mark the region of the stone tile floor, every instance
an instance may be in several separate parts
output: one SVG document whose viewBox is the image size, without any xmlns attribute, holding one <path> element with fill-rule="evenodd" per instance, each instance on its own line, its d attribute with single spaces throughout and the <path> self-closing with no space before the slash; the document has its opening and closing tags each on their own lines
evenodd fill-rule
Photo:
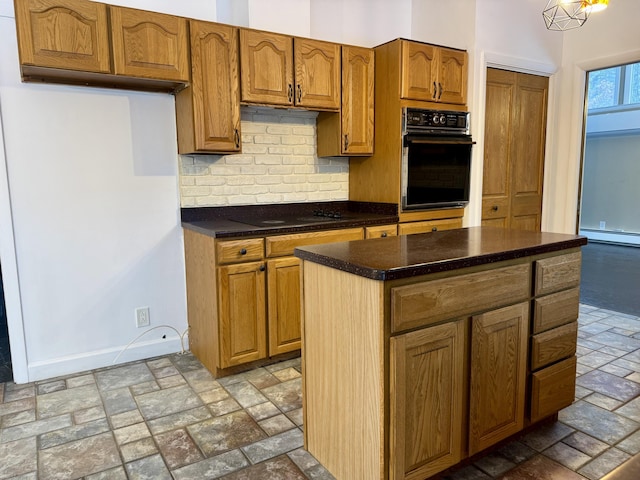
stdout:
<svg viewBox="0 0 640 480">
<path fill-rule="evenodd" d="M 0 479 L 42 480 L 59 479 L 143 479 L 166 480 L 207 479 L 329 479 L 334 478 L 303 448 L 300 358 L 215 380 L 191 354 L 177 354 L 24 385 L 0 383 Z M 560 422 L 532 431 L 472 464 L 447 476 L 451 479 L 599 479 L 640 452 L 640 318 L 582 305 L 580 314 L 577 402 L 560 412 Z"/>
</svg>

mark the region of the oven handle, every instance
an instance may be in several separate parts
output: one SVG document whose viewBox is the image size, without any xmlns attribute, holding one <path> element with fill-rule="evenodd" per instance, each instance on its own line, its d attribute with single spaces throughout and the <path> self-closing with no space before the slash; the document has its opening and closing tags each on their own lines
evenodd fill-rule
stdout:
<svg viewBox="0 0 640 480">
<path fill-rule="evenodd" d="M 410 144 L 449 144 L 472 145 L 477 143 L 469 136 L 454 136 L 448 137 L 436 136 L 414 135 L 405 135 L 404 140 L 404 145 L 407 146 Z"/>
</svg>

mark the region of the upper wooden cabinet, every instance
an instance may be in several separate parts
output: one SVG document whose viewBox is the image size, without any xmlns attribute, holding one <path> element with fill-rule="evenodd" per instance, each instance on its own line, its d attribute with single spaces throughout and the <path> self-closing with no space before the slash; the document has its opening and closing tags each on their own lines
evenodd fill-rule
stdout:
<svg viewBox="0 0 640 480">
<path fill-rule="evenodd" d="M 238 28 L 225 25 L 191 20 L 190 25 L 190 32 L 192 80 L 190 85 L 176 95 L 176 107 L 178 138 L 178 150 L 180 154 L 197 153 L 240 153 L 240 94 L 238 70 Z"/>
<path fill-rule="evenodd" d="M 83 0 L 15 0 L 15 11 L 20 61 L 23 66 L 37 66 L 100 73 L 110 73 L 110 57 L 109 36 L 106 5 Z"/>
<path fill-rule="evenodd" d="M 241 100 L 248 103 L 290 106 L 298 106 L 307 108 L 337 110 L 340 105 L 340 45 L 331 43 L 307 39 L 301 39 L 279 34 L 241 28 L 240 35 L 241 80 Z"/>
<path fill-rule="evenodd" d="M 318 150 L 318 156 L 343 156 L 372 155 L 374 148 L 374 90 L 375 70 L 374 51 L 371 49 L 342 45 L 342 79 L 341 88 L 342 92 L 341 109 L 339 113 L 333 113 L 321 112 L 317 118 Z"/>
<path fill-rule="evenodd" d="M 466 51 L 445 48 L 401 39 L 402 44 L 401 73 L 401 97 L 407 99 L 456 104 L 466 104 L 467 75 L 467 55 Z"/>
<path fill-rule="evenodd" d="M 121 75 L 188 82 L 189 78 L 189 57 L 187 27 L 186 19 L 170 15 L 119 7 L 109 7 L 110 12 L 114 67 L 114 73 Z"/>
</svg>

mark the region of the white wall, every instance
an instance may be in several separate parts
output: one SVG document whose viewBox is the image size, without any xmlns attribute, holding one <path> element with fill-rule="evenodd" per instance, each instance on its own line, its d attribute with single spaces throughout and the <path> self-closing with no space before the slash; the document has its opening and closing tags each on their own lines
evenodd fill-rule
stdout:
<svg viewBox="0 0 640 480">
<path fill-rule="evenodd" d="M 15 238 L 15 253 L 3 247 L 1 265 L 11 267 L 12 253 L 18 273 L 5 282 L 12 304 L 16 296 L 11 292 L 19 287 L 20 311 L 7 309 L 13 352 L 20 356 L 21 344 L 13 333 L 24 331 L 24 356 L 14 359 L 16 381 L 40 379 L 110 364 L 124 347 L 144 330 L 135 327 L 134 308 L 150 306 L 151 326 L 169 325 L 183 332 L 186 328 L 185 282 L 180 222 L 174 101 L 171 95 L 21 83 L 11 2 L 2 0 L 0 23 L 0 100 L 8 189 L 10 208 L 12 225 L 1 225 L 2 246 L 10 243 L 11 229 Z M 180 350 L 180 343 L 174 331 L 165 329 L 150 332 L 120 357 L 121 362 Z"/>
</svg>

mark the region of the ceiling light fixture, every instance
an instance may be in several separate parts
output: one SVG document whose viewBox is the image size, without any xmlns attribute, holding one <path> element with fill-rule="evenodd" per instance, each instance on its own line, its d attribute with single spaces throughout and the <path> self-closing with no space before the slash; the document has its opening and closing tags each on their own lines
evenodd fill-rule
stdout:
<svg viewBox="0 0 640 480">
<path fill-rule="evenodd" d="M 580 27 L 586 22 L 592 10 L 593 4 L 598 0 L 549 0 L 545 8 L 542 13 L 545 22 L 546 28 L 550 30 L 563 31 Z M 585 8 L 585 4 L 589 4 L 589 9 Z"/>
<path fill-rule="evenodd" d="M 609 0 L 582 0 L 582 9 L 590 13 L 599 11 L 603 10 L 608 7 Z"/>
</svg>

